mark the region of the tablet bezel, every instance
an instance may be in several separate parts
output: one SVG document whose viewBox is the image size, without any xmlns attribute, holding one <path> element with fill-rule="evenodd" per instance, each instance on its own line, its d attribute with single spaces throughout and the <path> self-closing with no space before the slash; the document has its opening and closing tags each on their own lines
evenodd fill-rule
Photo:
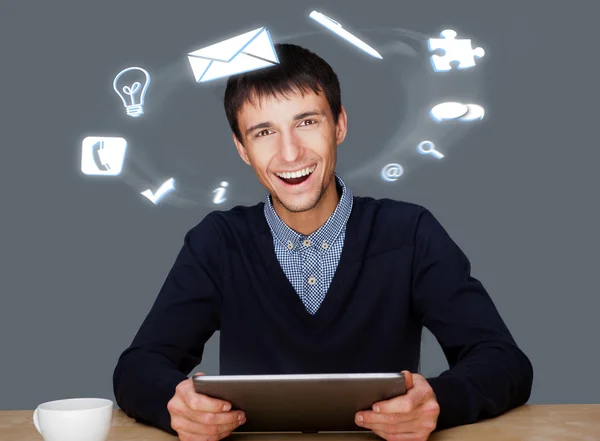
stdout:
<svg viewBox="0 0 600 441">
<path fill-rule="evenodd" d="M 247 422 L 233 431 L 234 433 L 319 432 L 361 432 L 368 429 L 357 426 L 354 421 L 356 411 L 371 409 L 372 404 L 407 393 L 404 373 L 400 372 L 376 373 L 275 374 L 263 375 L 212 375 L 194 374 L 193 379 L 195 392 L 232 403 L 232 410 L 241 409 L 247 414 Z M 311 404 L 312 400 L 313 393 L 317 401 Z M 258 387 L 254 389 L 251 385 L 255 383 Z"/>
<path fill-rule="evenodd" d="M 307 380 L 319 380 L 324 379 L 329 380 L 362 379 L 395 379 L 400 378 L 404 379 L 404 374 L 400 373 L 338 373 L 334 374 L 284 374 L 262 375 L 209 375 L 195 374 L 193 378 L 201 378 L 205 381 L 214 381 L 218 382 L 225 381 L 284 381 Z"/>
</svg>

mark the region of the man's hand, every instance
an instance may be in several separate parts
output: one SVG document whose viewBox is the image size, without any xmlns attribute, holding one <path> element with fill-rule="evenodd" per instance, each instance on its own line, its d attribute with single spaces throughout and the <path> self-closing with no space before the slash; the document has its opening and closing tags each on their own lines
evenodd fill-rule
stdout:
<svg viewBox="0 0 600 441">
<path fill-rule="evenodd" d="M 217 441 L 228 436 L 239 426 L 247 422 L 243 411 L 230 411 L 231 403 L 204 395 L 196 392 L 191 378 L 183 381 L 177 385 L 175 395 L 167 404 L 167 408 L 171 416 L 171 427 L 177 432 L 180 441 Z"/>
<path fill-rule="evenodd" d="M 412 374 L 408 371 L 404 371 L 407 394 L 373 404 L 373 410 L 357 412 L 355 419 L 357 425 L 369 429 L 382 438 L 388 441 L 426 441 L 431 433 L 436 427 L 440 409 L 433 390 L 425 378 L 418 374 Z"/>
</svg>

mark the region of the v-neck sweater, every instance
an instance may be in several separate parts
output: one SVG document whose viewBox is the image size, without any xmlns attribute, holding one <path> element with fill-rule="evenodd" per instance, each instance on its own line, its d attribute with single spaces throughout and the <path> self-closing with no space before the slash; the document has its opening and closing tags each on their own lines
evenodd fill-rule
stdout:
<svg viewBox="0 0 600 441">
<path fill-rule="evenodd" d="M 528 358 L 518 347 L 481 282 L 470 275 L 470 261 L 428 209 L 408 202 L 354 196 L 352 212 L 347 222 L 347 232 L 339 263 L 325 298 L 316 313 L 310 315 L 283 271 L 274 251 L 273 238 L 263 213 L 264 202 L 248 207 L 239 206 L 226 211 L 213 211 L 186 233 L 182 247 L 152 307 L 130 345 L 120 356 L 114 371 L 113 384 L 117 404 L 129 416 L 173 434 L 167 404 L 175 393 L 175 389 L 201 361 L 205 344 L 216 331 L 220 331 L 220 375 L 328 373 L 418 372 L 422 327 L 426 327 L 434 334 L 448 360 L 449 368 L 436 377 L 427 378 L 440 407 L 436 431 L 496 416 L 527 402 L 532 388 L 533 370 Z"/>
<path fill-rule="evenodd" d="M 309 312 L 314 313 L 326 295 L 338 265 L 346 234 L 346 224 L 352 210 L 353 194 L 342 179 L 335 173 L 336 193 L 339 199 L 333 212 L 321 226 L 308 235 L 301 234 L 288 226 L 278 215 L 272 203 L 272 195 L 268 191 L 264 206 L 264 215 L 273 237 L 274 250 L 279 263 L 287 277 Z"/>
</svg>

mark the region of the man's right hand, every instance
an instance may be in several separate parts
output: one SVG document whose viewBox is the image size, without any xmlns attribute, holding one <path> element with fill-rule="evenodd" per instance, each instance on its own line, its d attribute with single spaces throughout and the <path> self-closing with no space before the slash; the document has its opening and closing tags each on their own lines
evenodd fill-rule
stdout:
<svg viewBox="0 0 600 441">
<path fill-rule="evenodd" d="M 178 384 L 174 395 L 166 406 L 171 416 L 171 426 L 178 434 L 180 441 L 218 441 L 228 436 L 238 427 L 247 421 L 242 410 L 231 411 L 231 403 L 195 392 L 191 377 Z M 204 375 L 202 372 L 196 375 Z"/>
</svg>

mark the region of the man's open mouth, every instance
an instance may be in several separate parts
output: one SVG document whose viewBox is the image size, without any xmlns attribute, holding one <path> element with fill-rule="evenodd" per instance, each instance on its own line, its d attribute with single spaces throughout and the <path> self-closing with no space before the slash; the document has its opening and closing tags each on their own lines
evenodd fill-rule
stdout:
<svg viewBox="0 0 600 441">
<path fill-rule="evenodd" d="M 297 185 L 302 183 L 307 180 L 314 171 L 316 169 L 316 165 L 303 169 L 295 172 L 286 172 L 276 173 L 277 176 L 284 182 L 289 185 Z"/>
</svg>

